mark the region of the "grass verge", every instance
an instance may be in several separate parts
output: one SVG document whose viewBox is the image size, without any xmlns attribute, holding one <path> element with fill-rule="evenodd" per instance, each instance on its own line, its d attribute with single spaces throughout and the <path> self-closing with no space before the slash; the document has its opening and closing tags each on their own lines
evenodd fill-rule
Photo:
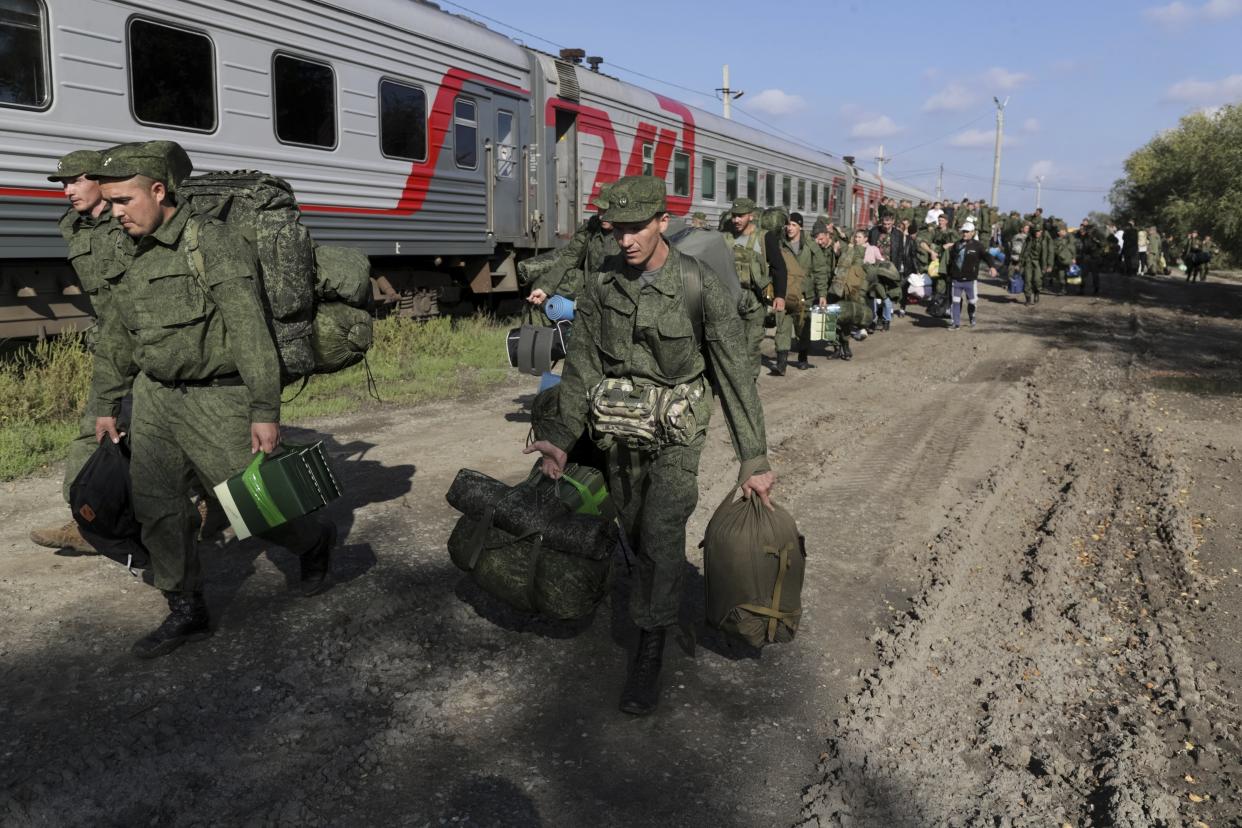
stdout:
<svg viewBox="0 0 1242 828">
<path fill-rule="evenodd" d="M 382 403 L 369 397 L 366 370 L 361 363 L 337 374 L 313 377 L 299 395 L 283 408 L 282 420 L 289 423 L 395 405 L 407 405 L 474 395 L 506 380 L 511 374 L 505 359 L 506 326 L 494 319 L 478 316 L 455 319 L 443 318 L 421 323 L 391 317 L 377 322 L 368 360 Z M 88 395 L 92 360 L 81 335 L 69 334 L 9 354 L 0 361 L 0 482 L 43 471 L 60 459 L 77 432 L 77 419 Z M 286 390 L 286 398 L 293 395 L 296 385 Z"/>
</svg>

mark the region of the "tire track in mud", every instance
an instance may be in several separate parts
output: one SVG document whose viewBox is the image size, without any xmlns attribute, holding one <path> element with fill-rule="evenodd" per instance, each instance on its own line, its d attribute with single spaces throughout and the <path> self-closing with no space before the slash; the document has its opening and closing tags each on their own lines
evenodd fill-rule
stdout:
<svg viewBox="0 0 1242 828">
<path fill-rule="evenodd" d="M 1219 763 L 1206 736 L 1216 728 L 1199 713 L 1198 683 L 1176 615 L 1183 611 L 1186 517 L 1175 496 L 1179 473 L 1132 404 L 1094 400 L 1085 419 L 1071 424 L 1069 441 L 1051 439 L 1092 393 L 1036 390 L 1056 386 L 1049 365 L 1002 418 L 1008 425 L 1005 455 L 965 502 L 956 507 L 927 550 L 925 583 L 905 617 L 877 640 L 882 666 L 865 677 L 865 688 L 850 698 L 820 768 L 823 780 L 805 790 L 801 826 L 1044 825 L 1048 824 L 1157 826 L 1190 823 L 1189 801 L 1175 783 Z"/>
</svg>

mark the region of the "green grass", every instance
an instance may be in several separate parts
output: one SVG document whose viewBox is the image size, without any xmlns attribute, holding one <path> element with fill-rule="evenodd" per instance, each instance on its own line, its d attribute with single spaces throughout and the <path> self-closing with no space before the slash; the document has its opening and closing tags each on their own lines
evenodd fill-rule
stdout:
<svg viewBox="0 0 1242 828">
<path fill-rule="evenodd" d="M 368 360 L 382 403 L 370 398 L 365 368 L 360 364 L 337 374 L 313 377 L 296 399 L 283 407 L 282 421 L 291 423 L 396 405 L 407 405 L 471 396 L 505 381 L 511 374 L 505 356 L 506 324 L 480 316 L 454 320 L 445 318 L 422 323 L 393 318 L 378 321 Z M 92 360 L 80 335 L 69 334 L 19 350 L 0 359 L 0 482 L 39 472 L 60 459 L 77 432 L 77 419 L 88 395 Z M 294 394 L 296 385 L 286 389 L 286 399 Z"/>
<path fill-rule="evenodd" d="M 63 457 L 65 449 L 77 433 L 77 419 L 88 395 L 92 360 L 80 334 L 67 334 L 60 337 L 9 353 L 0 363 L 0 480 L 9 480 L 41 470 Z"/>
<path fill-rule="evenodd" d="M 442 318 L 421 322 L 390 318 L 376 322 L 374 343 L 368 355 L 368 362 L 382 404 L 369 396 L 365 366 L 360 364 L 335 374 L 313 377 L 302 392 L 282 407 L 282 419 L 289 423 L 342 414 L 394 404 L 408 405 L 473 395 L 502 382 L 512 374 L 505 357 L 505 337 L 508 327 L 490 318 L 477 316 L 457 319 Z M 285 390 L 286 400 L 295 394 L 296 384 Z"/>
</svg>

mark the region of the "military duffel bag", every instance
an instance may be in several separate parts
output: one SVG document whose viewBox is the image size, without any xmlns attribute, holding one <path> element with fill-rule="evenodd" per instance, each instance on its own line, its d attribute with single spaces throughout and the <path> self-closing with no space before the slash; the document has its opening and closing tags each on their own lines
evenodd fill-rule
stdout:
<svg viewBox="0 0 1242 828">
<path fill-rule="evenodd" d="M 448 551 L 454 564 L 468 573 L 485 592 L 516 609 L 560 619 L 574 619 L 588 616 L 605 596 L 610 580 L 613 555 L 619 543 L 616 523 L 600 515 L 609 513 L 589 491 L 600 492 L 598 482 L 580 488 L 544 477 L 537 467 L 525 481 L 512 487 L 479 472 L 461 469 L 445 497 L 450 504 L 463 513 L 448 539 Z M 564 471 L 578 481 L 598 480 L 599 474 L 571 464 Z"/>
<path fill-rule="evenodd" d="M 784 643 L 793 640 L 802 614 L 801 595 L 805 569 L 805 546 L 794 519 L 779 505 L 770 510 L 754 494 L 748 499 L 741 498 L 739 489 L 734 489 L 716 510 L 708 524 L 703 541 L 707 624 L 757 647 L 765 643 Z"/>
</svg>

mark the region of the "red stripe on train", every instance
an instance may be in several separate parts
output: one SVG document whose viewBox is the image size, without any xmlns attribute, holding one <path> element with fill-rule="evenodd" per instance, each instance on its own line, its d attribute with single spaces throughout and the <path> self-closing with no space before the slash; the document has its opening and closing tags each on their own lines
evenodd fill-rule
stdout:
<svg viewBox="0 0 1242 828">
<path fill-rule="evenodd" d="M 39 188 L 22 188 L 0 187 L 0 197 L 17 197 L 28 198 L 61 199 L 65 198 L 63 189 Z"/>
</svg>

